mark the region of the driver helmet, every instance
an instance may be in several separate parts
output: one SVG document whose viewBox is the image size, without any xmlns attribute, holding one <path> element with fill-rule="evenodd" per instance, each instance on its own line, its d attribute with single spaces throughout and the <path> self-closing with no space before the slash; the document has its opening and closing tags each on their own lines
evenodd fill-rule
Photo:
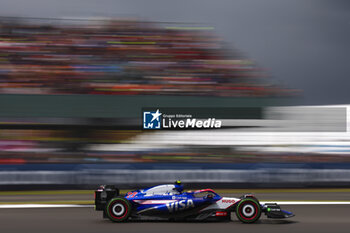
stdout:
<svg viewBox="0 0 350 233">
<path fill-rule="evenodd" d="M 179 192 L 181 193 L 183 190 L 183 186 L 180 180 L 176 180 L 174 184 L 175 185 L 175 189 Z"/>
</svg>

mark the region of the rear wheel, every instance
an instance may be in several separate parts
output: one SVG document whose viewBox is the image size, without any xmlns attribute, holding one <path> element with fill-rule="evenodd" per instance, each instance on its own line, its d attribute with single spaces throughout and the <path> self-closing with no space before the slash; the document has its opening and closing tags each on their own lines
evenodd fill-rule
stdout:
<svg viewBox="0 0 350 233">
<path fill-rule="evenodd" d="M 107 205 L 105 211 L 107 216 L 111 221 L 116 222 L 124 222 L 129 218 L 131 211 L 131 206 L 128 200 L 122 197 L 117 197 L 112 199 L 111 199 Z"/>
<path fill-rule="evenodd" d="M 237 205 L 236 210 L 236 214 L 239 220 L 244 223 L 253 223 L 257 221 L 260 218 L 261 214 L 261 208 L 259 202 L 256 200 L 251 198 L 248 198 L 241 200 L 239 204 Z"/>
</svg>

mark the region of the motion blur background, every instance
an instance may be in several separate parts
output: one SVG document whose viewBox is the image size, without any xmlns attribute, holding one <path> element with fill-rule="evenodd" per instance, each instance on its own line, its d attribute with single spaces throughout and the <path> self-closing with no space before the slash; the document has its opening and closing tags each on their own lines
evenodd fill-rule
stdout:
<svg viewBox="0 0 350 233">
<path fill-rule="evenodd" d="M 200 186 L 205 183 L 218 187 L 348 187 L 350 180 L 350 143 L 348 130 L 349 94 L 350 14 L 348 1 L 313 0 L 309 1 L 266 0 L 206 1 L 163 1 L 159 0 L 137 1 L 82 1 L 5 0 L 1 2 L 0 16 L 0 190 L 18 189 L 77 188 L 91 188 L 102 183 L 112 183 L 124 188 L 168 182 L 178 179 Z M 214 114 L 217 108 L 255 109 L 254 114 L 239 118 L 223 119 L 225 128 L 212 130 L 142 131 L 142 107 L 165 108 L 206 108 Z"/>
</svg>

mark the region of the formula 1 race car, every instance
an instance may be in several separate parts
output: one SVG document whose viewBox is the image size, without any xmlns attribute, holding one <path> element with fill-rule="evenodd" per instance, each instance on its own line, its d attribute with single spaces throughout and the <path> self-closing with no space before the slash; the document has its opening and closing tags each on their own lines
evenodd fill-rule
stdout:
<svg viewBox="0 0 350 233">
<path fill-rule="evenodd" d="M 254 195 L 246 194 L 239 198 L 222 197 L 216 193 L 211 189 L 205 189 L 193 191 L 182 192 L 182 187 L 179 182 L 174 185 L 170 184 L 160 185 L 144 189 L 137 190 L 129 192 L 124 196 L 120 196 L 119 190 L 114 185 L 101 185 L 95 192 L 95 210 L 99 211 L 103 211 L 103 217 L 108 218 L 114 222 L 124 222 L 129 219 L 134 220 L 159 220 L 163 219 L 172 220 L 213 220 L 218 221 L 231 219 L 231 212 L 235 212 L 239 220 L 244 223 L 254 223 L 260 218 L 261 213 L 265 213 L 268 218 L 285 218 L 294 217 L 293 213 L 283 210 L 275 203 L 270 203 L 260 204 L 258 200 Z"/>
</svg>

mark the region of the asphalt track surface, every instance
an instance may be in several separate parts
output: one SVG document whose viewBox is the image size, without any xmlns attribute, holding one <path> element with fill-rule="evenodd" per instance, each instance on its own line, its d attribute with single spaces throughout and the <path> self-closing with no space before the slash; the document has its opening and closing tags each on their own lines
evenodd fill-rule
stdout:
<svg viewBox="0 0 350 233">
<path fill-rule="evenodd" d="M 54 233 L 82 232 L 86 233 L 91 232 L 133 232 L 137 233 L 146 232 L 158 233 L 185 232 L 266 232 L 283 232 L 287 233 L 292 232 L 350 232 L 350 205 L 337 205 L 330 204 L 326 205 L 286 205 L 281 207 L 296 214 L 293 218 L 281 220 L 276 220 L 268 219 L 263 215 L 257 223 L 253 224 L 241 224 L 233 214 L 233 221 L 229 222 L 164 222 L 160 221 L 144 222 L 113 223 L 108 220 L 102 218 L 102 213 L 95 211 L 90 207 L 68 208 L 48 208 L 0 209 L 0 232 L 46 232 Z M 289 200 L 335 200 L 350 201 L 350 192 L 304 192 L 291 193 L 285 192 L 273 192 L 256 194 L 262 199 Z M 91 198 L 91 195 L 83 194 L 70 195 L 12 195 L 13 199 L 18 201 L 29 200 L 35 203 L 34 199 L 41 200 L 63 199 L 77 200 L 83 198 Z M 7 195 L 1 195 L 1 203 L 14 200 L 8 200 Z"/>
</svg>

